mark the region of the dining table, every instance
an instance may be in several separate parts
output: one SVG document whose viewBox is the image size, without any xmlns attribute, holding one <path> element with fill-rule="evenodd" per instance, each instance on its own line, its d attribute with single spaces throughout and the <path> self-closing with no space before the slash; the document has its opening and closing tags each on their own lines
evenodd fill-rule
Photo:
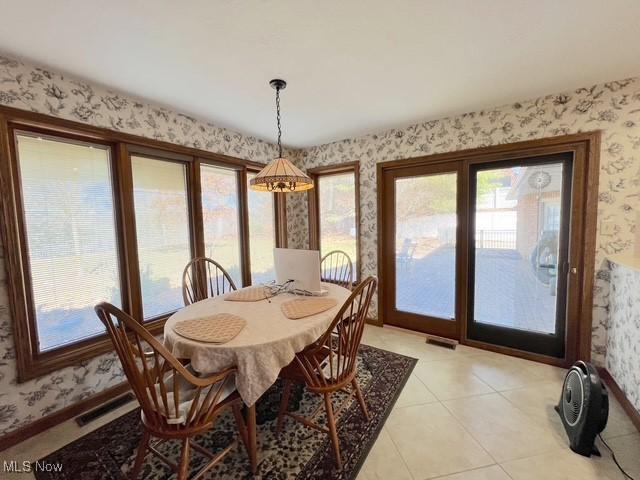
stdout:
<svg viewBox="0 0 640 480">
<path fill-rule="evenodd" d="M 177 311 L 167 319 L 164 329 L 164 344 L 176 358 L 188 360 L 197 374 L 206 375 L 218 372 L 230 367 L 236 367 L 237 371 L 235 378 L 236 388 L 247 409 L 246 419 L 249 456 L 252 472 L 255 473 L 257 466 L 257 449 L 256 402 L 276 381 L 281 370 L 292 362 L 296 354 L 315 341 L 327 330 L 338 312 L 351 293 L 347 288 L 324 282 L 321 287 L 328 291 L 324 298 L 335 299 L 335 306 L 316 314 L 293 320 L 284 315 L 282 307 L 285 302 L 306 297 L 290 292 L 285 292 L 256 301 L 230 301 L 229 297 L 233 292 L 195 302 Z M 245 326 L 232 340 L 222 344 L 202 342 L 185 337 L 177 333 L 174 328 L 179 322 L 207 317 L 219 313 L 232 314 L 245 320 Z"/>
</svg>

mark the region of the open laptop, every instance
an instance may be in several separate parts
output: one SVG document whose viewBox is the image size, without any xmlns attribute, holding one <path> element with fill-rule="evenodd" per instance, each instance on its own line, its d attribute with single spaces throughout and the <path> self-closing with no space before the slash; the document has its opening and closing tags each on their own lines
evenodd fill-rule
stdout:
<svg viewBox="0 0 640 480">
<path fill-rule="evenodd" d="M 321 284 L 320 261 L 320 255 L 318 250 L 310 250 L 279 248 L 274 248 L 274 260 L 276 276 L 276 282 L 281 285 L 291 280 L 293 289 L 312 295 L 320 296 L 328 293 L 327 289 L 322 289 Z"/>
</svg>

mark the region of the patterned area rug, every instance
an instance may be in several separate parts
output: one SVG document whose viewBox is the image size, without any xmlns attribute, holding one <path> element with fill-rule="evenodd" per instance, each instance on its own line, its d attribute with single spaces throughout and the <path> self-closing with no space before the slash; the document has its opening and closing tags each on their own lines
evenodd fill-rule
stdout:
<svg viewBox="0 0 640 480">
<path fill-rule="evenodd" d="M 366 422 L 356 401 L 344 409 L 338 420 L 338 430 L 344 462 L 343 470 L 339 472 L 334 467 L 334 461 L 328 435 L 306 427 L 290 418 L 286 419 L 285 427 L 280 439 L 274 434 L 276 417 L 283 385 L 278 381 L 260 400 L 257 407 L 259 464 L 256 478 L 269 479 L 298 479 L 303 480 L 354 479 L 359 470 L 416 363 L 415 359 L 362 344 L 359 353 L 358 379 L 372 417 L 371 422 Z M 138 408 L 40 460 L 41 462 L 62 464 L 63 472 L 36 472 L 37 480 L 125 480 L 132 465 L 136 449 L 141 437 L 141 427 Z M 210 471 L 205 478 L 236 479 L 251 478 L 247 456 L 244 448 L 240 446 L 227 456 L 225 460 Z M 224 448 L 237 433 L 231 414 L 226 414 L 218 420 L 213 430 L 196 438 L 197 443 L 214 452 Z M 291 396 L 291 410 L 307 415 L 321 402 L 321 397 L 310 393 L 300 387 Z M 148 455 L 140 478 L 146 480 L 167 480 L 175 477 L 158 458 Z M 158 448 L 175 461 L 179 458 L 179 443 L 167 442 Z M 205 458 L 192 450 L 191 471 L 196 473 L 205 462 Z M 335 404 L 341 401 L 336 394 Z M 325 420 L 319 416 L 317 420 L 321 423 Z"/>
</svg>

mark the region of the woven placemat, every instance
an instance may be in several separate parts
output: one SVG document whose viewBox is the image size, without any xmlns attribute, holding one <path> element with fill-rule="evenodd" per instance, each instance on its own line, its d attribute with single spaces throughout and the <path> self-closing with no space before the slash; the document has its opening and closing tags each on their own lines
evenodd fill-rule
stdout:
<svg viewBox="0 0 640 480">
<path fill-rule="evenodd" d="M 183 337 L 198 341 L 209 343 L 225 343 L 231 340 L 239 334 L 246 324 L 246 320 L 239 316 L 227 313 L 221 313 L 210 316 L 178 322 L 173 326 L 173 330 Z"/>
<path fill-rule="evenodd" d="M 250 287 L 241 289 L 230 293 L 225 296 L 223 300 L 232 301 L 249 302 L 253 302 L 261 300 L 268 298 L 266 287 L 260 286 Z"/>
<path fill-rule="evenodd" d="M 282 311 L 287 318 L 292 319 L 298 319 L 317 314 L 327 310 L 337 305 L 337 300 L 333 298 L 308 298 L 306 299 L 296 299 L 285 302 L 281 305 Z"/>
</svg>

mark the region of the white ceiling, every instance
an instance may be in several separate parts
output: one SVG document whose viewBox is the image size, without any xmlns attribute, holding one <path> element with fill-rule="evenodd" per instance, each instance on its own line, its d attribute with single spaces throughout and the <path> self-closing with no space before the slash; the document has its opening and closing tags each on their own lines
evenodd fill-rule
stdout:
<svg viewBox="0 0 640 480">
<path fill-rule="evenodd" d="M 282 76 L 289 84 L 282 97 L 284 142 L 293 147 L 304 147 L 555 92 L 640 74 L 640 0 L 299 0 L 111 0 L 107 2 L 94 0 L 0 0 L 0 50 L 212 122 L 269 140 L 275 138 L 273 94 L 267 80 Z"/>
</svg>

